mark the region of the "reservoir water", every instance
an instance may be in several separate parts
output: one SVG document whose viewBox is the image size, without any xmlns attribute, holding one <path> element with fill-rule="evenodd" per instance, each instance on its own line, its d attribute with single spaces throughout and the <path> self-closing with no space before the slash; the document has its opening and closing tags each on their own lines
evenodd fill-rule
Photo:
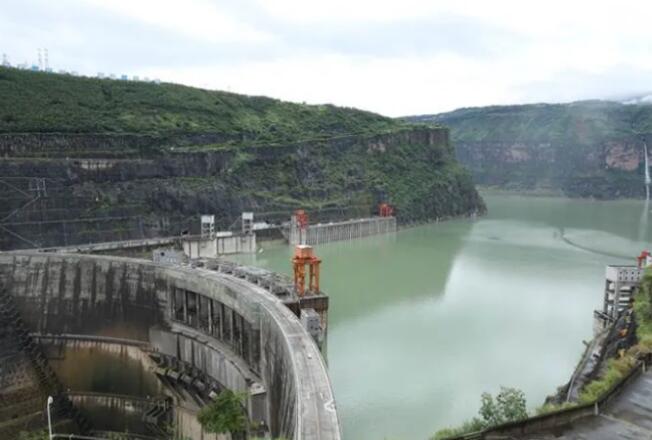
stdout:
<svg viewBox="0 0 652 440">
<path fill-rule="evenodd" d="M 652 234 L 648 221 L 649 208 L 641 201 L 618 201 L 606 202 L 511 195 L 483 194 L 490 213 L 476 220 L 456 220 L 402 230 L 396 235 L 321 245 L 316 250 L 322 261 L 322 289 L 330 295 L 328 360 L 345 440 L 426 439 L 438 429 L 459 423 L 477 414 L 481 392 L 496 392 L 502 384 L 524 390 L 531 408 L 538 407 L 555 388 L 567 381 L 592 331 L 592 310 L 601 304 L 606 263 L 635 264 L 635 256 L 650 245 Z M 290 247 L 277 243 L 264 243 L 262 252 L 241 262 L 259 265 L 290 274 Z"/>
</svg>

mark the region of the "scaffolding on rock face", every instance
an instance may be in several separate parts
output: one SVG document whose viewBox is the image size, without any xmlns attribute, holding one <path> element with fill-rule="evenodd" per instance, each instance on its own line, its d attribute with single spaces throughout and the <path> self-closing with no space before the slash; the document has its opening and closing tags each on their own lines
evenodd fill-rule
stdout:
<svg viewBox="0 0 652 440">
<path fill-rule="evenodd" d="M 319 283 L 320 279 L 320 267 L 321 261 L 314 253 L 312 246 L 304 245 L 296 245 L 294 256 L 292 260 L 294 276 L 294 287 L 299 297 L 303 297 L 307 294 L 318 294 L 320 291 Z M 306 287 L 306 274 L 308 275 L 308 284 Z M 306 272 L 306 266 L 308 267 L 308 271 Z"/>
<path fill-rule="evenodd" d="M 22 189 L 14 182 L 12 183 L 9 178 L 0 178 L 0 185 L 19 197 L 25 199 L 20 206 L 17 207 L 0 219 L 0 229 L 6 233 L 15 237 L 33 247 L 39 247 L 40 244 L 23 236 L 8 227 L 11 220 L 43 198 L 47 197 L 47 187 L 45 178 L 27 178 L 27 189 Z"/>
</svg>

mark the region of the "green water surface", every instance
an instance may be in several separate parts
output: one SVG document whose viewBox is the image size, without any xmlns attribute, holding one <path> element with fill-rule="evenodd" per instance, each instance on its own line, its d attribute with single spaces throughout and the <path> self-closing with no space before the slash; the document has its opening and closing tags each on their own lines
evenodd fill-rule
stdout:
<svg viewBox="0 0 652 440">
<path fill-rule="evenodd" d="M 635 264 L 634 258 L 652 239 L 647 217 L 649 211 L 642 201 L 620 201 L 606 202 L 509 195 L 485 194 L 489 215 L 475 220 L 457 220 L 403 230 L 394 235 L 317 246 L 317 254 L 323 259 L 322 288 L 330 297 L 328 360 L 345 440 L 425 439 L 441 428 L 458 423 L 477 414 L 480 393 L 497 391 L 500 385 L 518 387 L 525 392 L 532 409 L 557 387 L 567 381 L 583 349 L 582 340 L 592 337 L 592 310 L 600 306 L 606 263 Z M 290 274 L 290 248 L 286 245 L 263 242 L 260 254 L 240 260 Z"/>
</svg>

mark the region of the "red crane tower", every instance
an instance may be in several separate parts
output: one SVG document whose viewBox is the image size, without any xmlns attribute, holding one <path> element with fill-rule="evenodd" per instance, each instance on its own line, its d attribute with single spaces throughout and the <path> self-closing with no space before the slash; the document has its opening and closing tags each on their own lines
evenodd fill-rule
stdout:
<svg viewBox="0 0 652 440">
<path fill-rule="evenodd" d="M 305 243 L 307 240 L 307 230 L 309 222 L 308 214 L 302 209 L 299 209 L 294 212 L 294 222 L 298 230 L 298 243 L 301 244 Z"/>
<path fill-rule="evenodd" d="M 299 209 L 295 211 L 295 213 L 296 223 L 300 229 L 304 229 L 308 227 L 309 221 L 308 214 L 303 209 Z"/>
<path fill-rule="evenodd" d="M 294 283 L 295 289 L 300 297 L 304 297 L 307 292 L 317 293 L 320 291 L 319 284 L 320 265 L 321 261 L 314 253 L 312 246 L 306 245 L 296 245 L 294 256 L 292 260 L 294 272 Z M 309 280 L 307 290 L 305 285 L 306 277 L 306 266 L 308 266 L 308 272 Z"/>
<path fill-rule="evenodd" d="M 390 204 L 386 203 L 380 203 L 379 206 L 379 213 L 380 217 L 389 217 L 393 216 L 394 213 L 394 209 Z"/>
<path fill-rule="evenodd" d="M 649 251 L 645 250 L 641 252 L 641 254 L 637 257 L 638 267 L 643 269 L 646 265 L 647 259 L 651 254 Z"/>
</svg>

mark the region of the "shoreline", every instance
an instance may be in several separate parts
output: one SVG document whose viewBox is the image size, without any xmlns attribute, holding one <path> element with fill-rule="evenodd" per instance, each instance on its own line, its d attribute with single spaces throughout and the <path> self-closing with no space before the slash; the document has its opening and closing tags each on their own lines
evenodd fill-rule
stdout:
<svg viewBox="0 0 652 440">
<path fill-rule="evenodd" d="M 538 198 L 562 198 L 570 200 L 579 201 L 607 202 L 624 201 L 641 201 L 645 202 L 645 198 L 638 198 L 624 197 L 610 198 L 578 197 L 570 196 L 559 190 L 547 189 L 520 190 L 516 189 L 507 189 L 499 187 L 491 186 L 476 185 L 476 189 L 481 196 L 488 195 L 520 196 Z"/>
</svg>

